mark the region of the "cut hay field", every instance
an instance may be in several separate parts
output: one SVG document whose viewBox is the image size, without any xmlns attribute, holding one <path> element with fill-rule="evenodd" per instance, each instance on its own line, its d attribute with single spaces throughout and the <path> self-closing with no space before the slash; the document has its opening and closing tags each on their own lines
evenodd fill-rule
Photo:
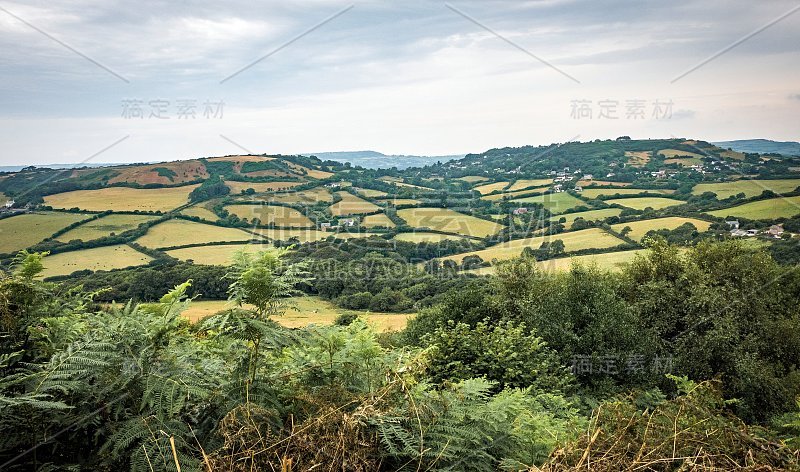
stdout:
<svg viewBox="0 0 800 472">
<path fill-rule="evenodd" d="M 788 218 L 800 214 L 800 196 L 784 197 L 770 199 L 747 203 L 730 208 L 708 212 L 708 214 L 718 217 L 724 217 L 731 216 L 757 220 L 765 220 L 783 217 Z"/>
<path fill-rule="evenodd" d="M 194 181 L 198 179 L 207 179 L 209 175 L 203 163 L 198 160 L 186 160 L 147 165 L 125 166 L 109 168 L 118 174 L 108 180 L 109 184 L 124 182 L 141 184 L 141 185 L 157 183 L 158 184 L 168 185 Z"/>
<path fill-rule="evenodd" d="M 550 186 L 545 186 L 541 187 L 537 187 L 529 188 L 524 190 L 520 190 L 512 192 L 505 192 L 497 194 L 493 194 L 482 196 L 481 199 L 489 201 L 499 201 L 505 198 L 510 199 L 520 198 L 528 196 L 541 194 L 550 189 Z"/>
<path fill-rule="evenodd" d="M 50 255 L 44 258 L 43 263 L 44 267 L 43 276 L 47 277 L 67 275 L 79 270 L 89 270 L 93 271 L 119 269 L 134 266 L 146 265 L 152 258 L 126 245 L 116 245 L 100 247 Z"/>
<path fill-rule="evenodd" d="M 235 241 L 239 242 L 259 239 L 255 235 L 239 229 L 222 227 L 178 219 L 172 219 L 151 227 L 145 235 L 139 238 L 135 242 L 143 246 L 154 249 L 167 247 L 197 244 L 204 244 L 212 242 Z"/>
<path fill-rule="evenodd" d="M 496 182 L 475 187 L 472 189 L 477 191 L 483 195 L 486 195 L 494 191 L 501 191 L 511 183 L 507 181 L 501 182 Z"/>
<path fill-rule="evenodd" d="M 444 232 L 479 237 L 485 237 L 496 233 L 501 230 L 504 226 L 498 223 L 485 220 L 444 208 L 411 208 L 398 210 L 396 214 L 411 226 L 417 228 L 427 228 Z"/>
<path fill-rule="evenodd" d="M 675 192 L 674 190 L 666 189 L 656 189 L 622 188 L 600 189 L 592 188 L 582 190 L 581 195 L 587 198 L 593 199 L 602 196 L 625 195 L 635 195 L 647 192 L 653 194 L 669 195 Z"/>
<path fill-rule="evenodd" d="M 295 171 L 299 173 L 315 179 L 325 179 L 330 177 L 335 174 L 330 172 L 317 169 L 314 169 L 290 162 L 287 161 L 286 163 L 288 167 Z"/>
<path fill-rule="evenodd" d="M 388 196 L 387 192 L 371 189 L 357 188 L 359 189 L 355 189 L 359 194 L 365 197 L 370 198 L 376 198 Z"/>
<path fill-rule="evenodd" d="M 221 265 L 225 266 L 230 265 L 234 254 L 241 249 L 251 253 L 267 249 L 271 246 L 258 244 L 231 244 L 229 245 L 220 245 L 200 246 L 171 250 L 165 252 L 170 256 L 180 260 L 192 260 L 195 264 L 212 265 Z"/>
<path fill-rule="evenodd" d="M 213 222 L 218 220 L 219 218 L 214 212 L 202 206 L 195 205 L 182 210 L 180 213 L 189 216 L 193 216 L 197 217 Z"/>
<path fill-rule="evenodd" d="M 389 228 L 397 226 L 388 216 L 383 213 L 373 215 L 365 216 L 361 222 L 361 226 L 369 228 L 372 227 L 385 227 Z"/>
<path fill-rule="evenodd" d="M 67 242 L 79 239 L 83 241 L 88 241 L 111 235 L 111 233 L 118 234 L 137 228 L 140 224 L 152 221 L 159 218 L 155 216 L 139 215 L 117 214 L 111 214 L 81 225 L 56 238 L 58 241 Z"/>
<path fill-rule="evenodd" d="M 399 187 L 412 188 L 421 190 L 426 191 L 430 191 L 434 190 L 428 187 L 427 187 L 411 184 L 403 182 L 391 182 L 395 185 Z"/>
<path fill-rule="evenodd" d="M 259 198 L 259 200 L 269 203 L 273 202 L 278 203 L 287 203 L 307 205 L 311 205 L 322 202 L 333 202 L 333 196 L 328 190 L 322 187 L 317 187 L 312 189 L 300 191 L 270 194 Z"/>
<path fill-rule="evenodd" d="M 283 190 L 287 190 L 299 185 L 306 183 L 304 182 L 295 182 L 291 181 L 281 182 L 243 182 L 226 180 L 225 185 L 231 189 L 231 194 L 239 194 L 243 191 L 251 188 L 256 192 L 262 192 Z"/>
<path fill-rule="evenodd" d="M 137 189 L 125 187 L 111 187 L 95 190 L 81 190 L 49 195 L 44 197 L 45 204 L 54 208 L 69 209 L 77 207 L 83 210 L 96 211 L 112 210 L 117 211 L 168 211 L 187 203 L 189 193 L 199 185 L 187 185 L 189 186 L 158 188 L 154 189 Z"/>
<path fill-rule="evenodd" d="M 293 208 L 283 206 L 263 205 L 229 205 L 224 207 L 226 210 L 240 218 L 252 222 L 255 218 L 259 219 L 261 225 L 272 225 L 284 227 L 313 227 L 314 223 L 301 212 Z"/>
<path fill-rule="evenodd" d="M 675 158 L 686 157 L 691 158 L 700 159 L 704 157 L 702 154 L 674 149 L 665 149 L 658 151 L 658 154 L 665 156 L 665 158 Z"/>
<path fill-rule="evenodd" d="M 415 205 L 421 203 L 421 201 L 416 199 L 398 198 L 388 198 L 381 201 L 395 206 L 406 205 Z"/>
<path fill-rule="evenodd" d="M 51 236 L 56 232 L 74 223 L 87 219 L 91 215 L 83 214 L 52 212 L 39 212 L 13 216 L 0 220 L 0 254 L 13 253 L 34 245 Z"/>
<path fill-rule="evenodd" d="M 596 254 L 592 254 L 553 259 L 538 262 L 537 267 L 546 271 L 569 271 L 574 264 L 587 265 L 595 265 L 601 269 L 616 271 L 621 269 L 624 265 L 630 262 L 639 254 L 646 253 L 646 249 L 633 250 Z"/>
<path fill-rule="evenodd" d="M 397 331 L 404 328 L 408 320 L 413 314 L 367 312 L 339 309 L 330 302 L 314 296 L 294 297 L 291 302 L 294 306 L 281 315 L 272 318 L 277 322 L 287 327 L 294 328 L 299 328 L 311 325 L 331 325 L 340 314 L 349 313 L 355 313 L 366 318 L 368 323 L 374 326 L 378 331 L 384 332 L 393 330 Z M 193 322 L 220 311 L 234 307 L 234 305 L 226 300 L 193 301 L 186 310 L 181 315 Z"/>
<path fill-rule="evenodd" d="M 521 179 L 517 180 L 509 187 L 504 191 L 508 192 L 512 192 L 525 189 L 532 187 L 538 187 L 545 186 L 549 185 L 553 183 L 553 179 L 545 178 L 547 179 Z"/>
<path fill-rule="evenodd" d="M 759 180 L 743 179 L 730 182 L 708 183 L 703 183 L 695 185 L 692 190 L 692 194 L 699 195 L 706 192 L 712 192 L 716 194 L 718 199 L 723 199 L 743 192 L 748 197 L 759 196 L 764 190 L 770 190 L 780 195 L 786 193 L 794 191 L 800 184 L 800 179 Z"/>
<path fill-rule="evenodd" d="M 623 223 L 612 225 L 612 229 L 620 233 L 628 225 L 632 230 L 627 236 L 634 240 L 639 241 L 644 237 L 646 233 L 652 230 L 667 229 L 672 230 L 686 223 L 691 223 L 701 232 L 707 231 L 712 223 L 706 221 L 693 218 L 675 217 L 661 218 Z"/>
<path fill-rule="evenodd" d="M 348 192 L 341 191 L 336 193 L 341 197 L 341 201 L 334 204 L 329 207 L 331 213 L 335 216 L 344 216 L 356 214 L 372 213 L 380 210 L 381 208 L 374 204 L 351 194 Z"/>
<path fill-rule="evenodd" d="M 513 200 L 513 202 L 522 204 L 529 203 L 536 203 L 541 204 L 552 213 L 561 213 L 571 208 L 583 205 L 587 205 L 587 203 L 565 192 L 560 193 L 553 193 L 530 197 L 517 199 Z"/>
<path fill-rule="evenodd" d="M 270 240 L 274 241 L 278 240 L 285 241 L 295 238 L 302 243 L 306 242 L 323 240 L 329 237 L 334 237 L 340 239 L 366 238 L 375 235 L 375 233 L 364 232 L 354 233 L 323 231 L 312 229 L 254 229 L 254 232 Z"/>
<path fill-rule="evenodd" d="M 661 209 L 682 204 L 685 202 L 673 199 L 657 197 L 635 197 L 633 198 L 626 198 L 606 200 L 606 203 L 611 204 L 618 204 L 622 206 L 639 210 L 643 210 L 649 207 L 655 210 Z"/>
<path fill-rule="evenodd" d="M 489 178 L 484 176 L 463 176 L 465 177 L 461 177 L 454 179 L 456 180 L 460 180 L 464 181 L 468 183 L 476 183 L 484 181 L 489 180 Z"/>
<path fill-rule="evenodd" d="M 396 235 L 394 239 L 399 241 L 416 243 L 431 242 L 440 242 L 446 240 L 459 240 L 464 238 L 460 236 L 439 233 L 425 232 L 416 232 L 412 233 L 400 233 Z"/>
<path fill-rule="evenodd" d="M 543 242 L 552 242 L 556 240 L 563 240 L 566 252 L 592 248 L 601 249 L 614 247 L 624 243 L 622 240 L 598 228 L 589 229 L 546 236 L 540 236 L 509 241 L 488 248 L 483 250 L 457 254 L 443 258 L 441 260 L 453 260 L 460 264 L 464 257 L 471 255 L 478 255 L 485 261 L 512 259 L 519 256 L 525 247 L 529 247 L 535 250 L 539 248 Z"/>
<path fill-rule="evenodd" d="M 652 151 L 626 151 L 624 155 L 628 158 L 627 164 L 634 167 L 640 167 L 646 165 L 650 160 L 652 156 Z"/>
<path fill-rule="evenodd" d="M 602 209 L 571 213 L 551 217 L 549 221 L 559 221 L 563 218 L 567 220 L 563 224 L 568 228 L 572 225 L 577 218 L 582 218 L 587 221 L 592 221 L 603 220 L 610 217 L 619 215 L 622 211 L 620 208 L 607 208 L 606 209 Z"/>
</svg>

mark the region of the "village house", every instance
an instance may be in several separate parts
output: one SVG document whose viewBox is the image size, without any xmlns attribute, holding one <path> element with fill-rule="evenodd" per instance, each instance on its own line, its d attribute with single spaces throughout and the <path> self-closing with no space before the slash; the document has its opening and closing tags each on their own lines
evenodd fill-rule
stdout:
<svg viewBox="0 0 800 472">
<path fill-rule="evenodd" d="M 739 229 L 739 221 L 737 220 L 729 220 L 731 221 L 726 221 L 726 223 L 729 227 L 730 229 L 735 230 Z"/>
<path fill-rule="evenodd" d="M 575 191 L 578 192 L 582 192 L 583 190 L 582 186 L 577 186 L 577 184 L 574 188 Z"/>
<path fill-rule="evenodd" d="M 784 232 L 784 230 L 782 225 L 773 225 L 768 229 L 767 233 L 775 238 L 780 238 L 781 236 Z"/>
<path fill-rule="evenodd" d="M 343 219 L 339 220 L 340 225 L 344 226 L 351 227 L 355 226 L 355 220 L 353 219 Z"/>
<path fill-rule="evenodd" d="M 520 215 L 529 213 L 528 212 L 528 208 L 520 207 L 522 208 L 518 208 L 514 209 L 512 213 L 515 215 Z"/>
<path fill-rule="evenodd" d="M 585 174 L 582 179 L 585 180 L 589 181 L 593 180 L 593 175 L 591 174 Z"/>
</svg>

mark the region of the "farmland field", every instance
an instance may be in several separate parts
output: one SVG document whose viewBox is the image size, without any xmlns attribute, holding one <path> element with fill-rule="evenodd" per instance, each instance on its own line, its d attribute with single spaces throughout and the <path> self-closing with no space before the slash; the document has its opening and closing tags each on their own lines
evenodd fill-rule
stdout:
<svg viewBox="0 0 800 472">
<path fill-rule="evenodd" d="M 553 213 L 560 213 L 577 206 L 587 205 L 585 202 L 565 192 L 560 193 L 554 193 L 512 200 L 513 202 L 522 204 L 527 203 L 536 203 L 541 204 L 547 209 Z"/>
<path fill-rule="evenodd" d="M 313 222 L 301 212 L 293 208 L 283 206 L 259 205 L 248 205 L 229 205 L 224 208 L 238 217 L 252 222 L 256 218 L 260 219 L 260 225 L 267 225 L 274 224 L 275 226 L 292 227 L 309 227 L 314 226 Z"/>
<path fill-rule="evenodd" d="M 511 182 L 505 181 L 503 182 L 496 182 L 475 187 L 473 189 L 484 195 L 488 194 L 494 191 L 501 191 Z"/>
<path fill-rule="evenodd" d="M 308 205 L 312 205 L 321 202 L 333 202 L 333 195 L 326 189 L 322 187 L 317 187 L 312 189 L 293 192 L 278 193 L 266 195 L 258 198 L 262 201 L 280 203 L 291 203 Z"/>
<path fill-rule="evenodd" d="M 678 205 L 685 203 L 685 202 L 679 200 L 657 197 L 636 197 L 632 198 L 625 198 L 609 200 L 606 200 L 606 203 L 613 204 L 618 204 L 622 206 L 639 210 L 643 210 L 646 208 L 650 207 L 656 210 Z"/>
<path fill-rule="evenodd" d="M 582 191 L 581 195 L 587 198 L 593 199 L 599 196 L 628 195 L 635 195 L 643 193 L 659 194 L 666 195 L 674 193 L 674 190 L 664 189 L 651 189 L 617 188 L 603 189 L 589 188 Z"/>
<path fill-rule="evenodd" d="M 214 212 L 202 206 L 195 205 L 182 210 L 180 213 L 189 216 L 193 216 L 201 218 L 213 222 L 218 220 L 219 218 Z"/>
<path fill-rule="evenodd" d="M 383 213 L 373 215 L 365 216 L 360 224 L 365 227 L 396 227 L 395 223 L 386 215 Z"/>
<path fill-rule="evenodd" d="M 665 149 L 657 152 L 667 158 L 686 157 L 700 159 L 704 157 L 702 154 L 691 152 L 673 149 Z"/>
<path fill-rule="evenodd" d="M 617 182 L 601 180 L 579 180 L 576 184 L 584 187 L 584 188 L 595 185 L 602 186 L 627 187 L 631 186 L 633 184 L 626 182 Z"/>
<path fill-rule="evenodd" d="M 22 214 L 0 220 L 0 254 L 16 252 L 31 246 L 51 236 L 57 231 L 77 222 L 87 219 L 91 215 L 71 213 L 51 212 L 40 212 L 38 213 Z"/>
<path fill-rule="evenodd" d="M 651 230 L 667 229 L 672 230 L 686 223 L 691 223 L 701 232 L 707 231 L 711 223 L 706 221 L 693 218 L 672 217 L 661 218 L 623 223 L 617 224 L 612 226 L 613 230 L 620 232 L 628 225 L 632 230 L 627 236 L 634 240 L 639 241 L 643 238 L 645 234 Z"/>
<path fill-rule="evenodd" d="M 265 249 L 270 246 L 257 244 L 231 244 L 229 245 L 219 245 L 199 246 L 166 251 L 167 254 L 179 260 L 193 260 L 195 264 L 214 265 L 229 265 L 235 252 L 243 249 L 249 252 L 254 252 Z"/>
<path fill-rule="evenodd" d="M 157 248 L 225 241 L 248 241 L 258 237 L 241 229 L 221 227 L 208 224 L 176 219 L 172 219 L 151 227 L 145 235 L 139 238 L 135 242 L 143 246 L 151 248 Z"/>
<path fill-rule="evenodd" d="M 646 252 L 646 250 L 639 249 L 637 250 L 632 250 L 598 254 L 592 254 L 553 259 L 538 262 L 537 267 L 546 271 L 566 271 L 571 269 L 573 263 L 584 265 L 597 265 L 599 268 L 609 270 L 619 270 L 623 265 L 632 261 L 637 255 Z"/>
<path fill-rule="evenodd" d="M 511 192 L 528 188 L 533 187 L 546 186 L 553 183 L 552 179 L 546 178 L 548 179 L 521 179 L 514 182 L 511 186 L 506 189 L 506 192 Z"/>
<path fill-rule="evenodd" d="M 415 199 L 393 198 L 385 199 L 381 201 L 397 206 L 402 205 L 414 205 L 422 203 L 420 200 Z"/>
<path fill-rule="evenodd" d="M 301 242 L 317 241 L 325 239 L 329 237 L 334 237 L 340 239 L 365 238 L 375 235 L 373 233 L 363 232 L 353 233 L 324 231 L 313 229 L 254 229 L 254 232 L 270 240 L 276 240 L 287 241 L 294 238 Z"/>
<path fill-rule="evenodd" d="M 355 190 L 363 196 L 369 198 L 373 198 L 384 197 L 388 195 L 386 192 L 370 189 L 366 189 L 360 188 Z"/>
<path fill-rule="evenodd" d="M 43 263 L 45 267 L 43 273 L 44 277 L 67 275 L 79 270 L 90 270 L 95 271 L 117 269 L 147 264 L 152 258 L 126 245 L 117 245 L 113 246 L 106 246 L 51 255 L 44 258 Z"/>
<path fill-rule="evenodd" d="M 517 198 L 521 198 L 527 196 L 539 194 L 543 193 L 548 190 L 551 186 L 545 186 L 541 187 L 528 188 L 524 190 L 520 190 L 512 192 L 505 192 L 497 194 L 493 194 L 482 196 L 481 199 L 489 201 L 499 201 L 505 198 L 512 199 Z"/>
<path fill-rule="evenodd" d="M 688 167 L 695 165 L 701 165 L 704 163 L 700 158 L 692 157 L 690 158 L 669 158 L 664 160 L 664 164 L 677 164 L 681 166 Z"/>
<path fill-rule="evenodd" d="M 639 167 L 643 166 L 649 162 L 652 156 L 650 151 L 626 151 L 625 155 L 628 159 L 627 164 L 634 167 Z"/>
<path fill-rule="evenodd" d="M 190 185 L 188 186 L 159 188 L 151 189 L 137 189 L 125 187 L 109 187 L 96 190 L 80 190 L 44 196 L 45 204 L 55 208 L 71 209 L 76 207 L 83 210 L 96 211 L 110 210 L 119 211 L 168 211 L 187 203 L 189 193 L 199 185 Z"/>
<path fill-rule="evenodd" d="M 457 180 L 461 180 L 469 183 L 473 183 L 483 182 L 481 181 L 489 180 L 489 178 L 484 176 L 463 176 L 465 177 L 461 177 L 454 179 Z"/>
<path fill-rule="evenodd" d="M 755 220 L 766 219 L 771 219 L 783 217 L 791 217 L 800 214 L 800 196 L 786 197 L 776 198 L 747 203 L 730 208 L 708 212 L 711 216 L 724 217 L 730 216 L 746 218 Z"/>
<path fill-rule="evenodd" d="M 335 216 L 344 216 L 356 214 L 370 213 L 380 210 L 380 207 L 372 203 L 355 196 L 347 192 L 341 191 L 336 193 L 341 197 L 342 200 L 330 206 L 331 213 Z"/>
<path fill-rule="evenodd" d="M 413 233 L 400 233 L 396 235 L 394 239 L 400 241 L 417 243 L 428 242 L 440 242 L 446 240 L 458 240 L 463 238 L 460 236 L 429 232 L 415 232 Z"/>
<path fill-rule="evenodd" d="M 257 192 L 263 192 L 281 190 L 287 190 L 306 182 L 289 181 L 285 182 L 243 182 L 226 180 L 224 184 L 231 189 L 231 194 L 239 194 L 244 190 L 251 188 Z"/>
<path fill-rule="evenodd" d="M 709 183 L 703 183 L 695 185 L 692 190 L 692 194 L 699 195 L 706 192 L 714 192 L 720 200 L 743 192 L 748 197 L 759 196 L 764 190 L 770 190 L 780 195 L 786 193 L 794 191 L 800 184 L 800 179 L 760 180 L 743 179 L 731 182 Z"/>
<path fill-rule="evenodd" d="M 598 228 L 591 228 L 584 230 L 561 233 L 554 235 L 540 236 L 509 241 L 478 251 L 458 254 L 442 258 L 442 260 L 452 260 L 460 263 L 464 257 L 471 255 L 478 255 L 485 261 L 512 259 L 519 256 L 525 247 L 529 247 L 535 250 L 539 248 L 543 242 L 552 242 L 556 240 L 563 240 L 566 252 L 592 248 L 600 249 L 614 247 L 624 243 L 622 240 Z"/>
<path fill-rule="evenodd" d="M 485 237 L 496 233 L 503 228 L 501 224 L 481 219 L 444 208 L 410 208 L 397 211 L 398 216 L 403 219 L 411 226 L 417 228 L 427 228 L 444 232 L 480 237 Z"/>
<path fill-rule="evenodd" d="M 582 218 L 587 221 L 592 221 L 601 220 L 613 216 L 617 216 L 623 211 L 618 208 L 605 208 L 607 209 L 591 210 L 582 212 L 563 214 L 563 215 L 551 217 L 549 221 L 558 221 L 562 218 L 566 219 L 565 225 L 568 229 L 577 218 Z"/>
<path fill-rule="evenodd" d="M 143 215 L 111 214 L 81 225 L 56 238 L 58 241 L 67 242 L 78 239 L 88 241 L 108 236 L 112 233 L 119 234 L 137 228 L 139 224 L 148 222 L 156 219 L 159 217 Z"/>
<path fill-rule="evenodd" d="M 404 328 L 408 319 L 414 315 L 410 314 L 367 312 L 341 309 L 336 307 L 330 302 L 314 296 L 293 297 L 294 308 L 290 308 L 282 315 L 272 318 L 277 322 L 285 326 L 293 328 L 305 327 L 312 324 L 321 325 L 331 325 L 340 314 L 347 313 L 355 313 L 365 317 L 379 331 L 383 332 L 393 330 L 397 331 Z M 193 322 L 222 310 L 234 307 L 232 303 L 225 300 L 209 300 L 205 301 L 193 301 L 181 315 Z"/>
</svg>

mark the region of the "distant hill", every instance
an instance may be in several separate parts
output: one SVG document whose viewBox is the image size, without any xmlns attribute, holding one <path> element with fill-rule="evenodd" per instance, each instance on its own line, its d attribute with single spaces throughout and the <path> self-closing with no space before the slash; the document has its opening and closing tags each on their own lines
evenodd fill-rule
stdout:
<svg viewBox="0 0 800 472">
<path fill-rule="evenodd" d="M 29 165 L 0 166 L 0 172 L 18 172 L 27 167 L 45 168 L 54 169 L 65 169 L 80 168 L 84 167 L 91 168 L 115 166 L 122 165 L 118 163 L 115 164 L 111 163 L 78 163 L 76 164 L 52 164 L 28 166 Z"/>
<path fill-rule="evenodd" d="M 712 143 L 723 148 L 729 148 L 735 151 L 753 153 L 758 153 L 762 154 L 773 153 L 790 156 L 800 156 L 800 142 L 790 141 L 783 142 L 764 139 L 749 139 L 747 140 L 739 140 L 716 142 Z"/>
<path fill-rule="evenodd" d="M 367 151 L 326 152 L 316 153 L 307 153 L 302 155 L 309 156 L 315 156 L 322 160 L 330 160 L 343 163 L 348 162 L 353 165 L 374 169 L 385 169 L 395 167 L 399 169 L 403 169 L 411 167 L 421 167 L 439 162 L 443 163 L 449 161 L 463 158 L 465 155 L 425 156 L 403 155 L 386 155 L 381 152 Z"/>
</svg>

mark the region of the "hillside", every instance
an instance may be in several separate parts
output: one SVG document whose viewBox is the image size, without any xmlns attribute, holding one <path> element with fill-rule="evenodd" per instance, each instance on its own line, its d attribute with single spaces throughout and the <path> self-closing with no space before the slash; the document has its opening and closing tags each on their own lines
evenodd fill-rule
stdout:
<svg viewBox="0 0 800 472">
<path fill-rule="evenodd" d="M 764 139 L 750 139 L 746 140 L 740 140 L 716 142 L 714 144 L 723 148 L 741 152 L 767 154 L 778 154 L 786 156 L 800 156 L 800 142 L 792 141 L 782 142 Z"/>
</svg>

